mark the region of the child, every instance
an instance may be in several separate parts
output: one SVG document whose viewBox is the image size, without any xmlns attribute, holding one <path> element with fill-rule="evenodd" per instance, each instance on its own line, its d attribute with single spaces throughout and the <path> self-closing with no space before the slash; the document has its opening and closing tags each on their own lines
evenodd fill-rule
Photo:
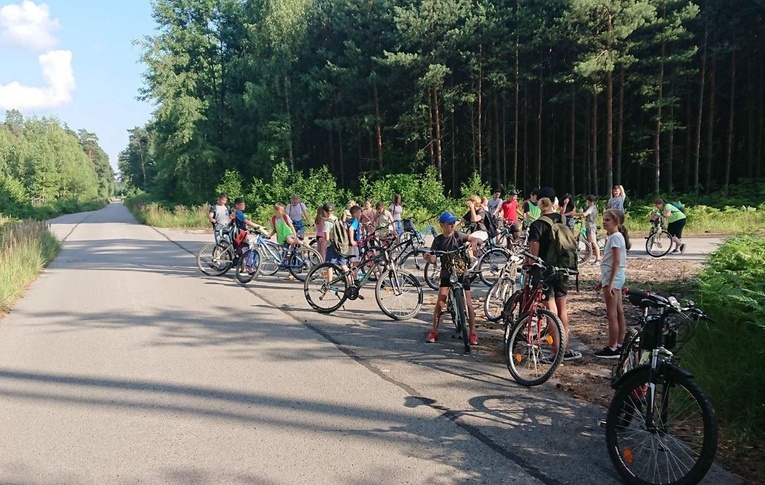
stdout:
<svg viewBox="0 0 765 485">
<path fill-rule="evenodd" d="M 589 240 L 595 256 L 594 264 L 599 265 L 601 256 L 597 241 L 597 228 L 596 224 L 598 215 L 598 210 L 596 204 L 596 197 L 593 195 L 588 195 L 586 201 L 588 208 L 583 212 L 576 215 L 576 217 L 585 217 L 585 226 L 588 242 Z"/>
<path fill-rule="evenodd" d="M 594 353 L 597 358 L 615 359 L 619 357 L 626 330 L 626 322 L 623 309 L 622 294 L 626 279 L 625 271 L 626 265 L 626 252 L 631 246 L 627 229 L 623 226 L 624 222 L 624 213 L 614 209 L 609 209 L 603 215 L 603 225 L 607 232 L 608 238 L 604 251 L 601 269 L 601 280 L 596 287 L 596 291 L 603 290 L 604 299 L 608 318 L 609 345 Z"/>
<path fill-rule="evenodd" d="M 296 231 L 290 218 L 285 213 L 285 206 L 280 203 L 274 204 L 274 214 L 271 218 L 271 223 L 272 231 L 269 236 L 269 238 L 276 234 L 278 244 L 282 245 L 286 244 L 289 245 L 300 244 L 299 240 L 296 236 Z"/>
<path fill-rule="evenodd" d="M 473 236 L 455 230 L 455 224 L 458 219 L 455 215 L 447 211 L 440 214 L 439 221 L 442 233 L 435 238 L 431 246 L 431 250 L 449 251 L 457 249 L 468 243 L 473 243 L 478 240 Z M 453 263 L 455 256 L 446 261 L 447 257 L 443 256 L 442 260 L 438 298 L 433 315 L 432 331 L 428 335 L 427 343 L 433 343 L 437 341 L 439 320 L 446 303 L 451 285 L 448 265 Z M 461 276 L 467 304 L 469 325 L 469 341 L 471 345 L 478 345 L 478 340 L 475 330 L 475 314 L 472 303 L 470 288 L 470 280 L 467 276 L 467 269 Z M 425 258 L 433 265 L 436 261 L 436 256 L 432 254 L 425 254 Z"/>
<path fill-rule="evenodd" d="M 317 209 L 317 213 L 314 221 L 317 232 L 316 236 L 317 240 L 317 248 L 322 258 L 322 260 L 326 260 L 326 250 L 327 242 L 325 238 L 324 223 L 327 220 L 328 214 L 326 210 L 327 203 Z"/>
<path fill-rule="evenodd" d="M 359 247 L 359 242 L 361 239 L 362 225 L 361 227 L 360 217 L 363 209 L 357 205 L 350 208 L 351 218 L 348 223 L 349 239 L 351 246 L 352 255 L 351 258 L 351 265 L 353 266 L 358 262 L 360 254 Z"/>
</svg>

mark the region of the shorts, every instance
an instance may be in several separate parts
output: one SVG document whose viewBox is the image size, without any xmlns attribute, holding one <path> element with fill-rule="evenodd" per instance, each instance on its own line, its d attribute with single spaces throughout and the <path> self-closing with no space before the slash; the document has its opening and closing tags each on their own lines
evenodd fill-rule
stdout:
<svg viewBox="0 0 765 485">
<path fill-rule="evenodd" d="M 568 291 L 568 285 L 569 279 L 568 275 L 556 273 L 549 280 L 545 281 L 546 288 L 544 291 L 544 298 L 545 300 L 549 299 L 550 295 L 553 295 L 555 300 L 558 300 L 566 298 Z M 530 276 L 532 284 L 536 284 L 538 278 L 542 277 L 541 271 L 532 271 Z"/>
<path fill-rule="evenodd" d="M 625 286 L 626 280 L 626 275 L 624 269 L 620 267 L 617 271 L 613 284 L 613 288 L 617 290 L 621 290 Z M 605 266 L 601 266 L 601 285 L 605 286 L 608 282 L 609 277 L 611 272 L 611 267 Z"/>
<path fill-rule="evenodd" d="M 303 220 L 302 219 L 300 220 L 293 220 L 293 225 L 296 231 L 298 236 L 303 236 L 305 232 L 305 224 Z"/>
<path fill-rule="evenodd" d="M 597 230 L 595 226 L 587 226 L 586 229 L 587 239 L 591 241 L 595 241 L 597 237 Z"/>
<path fill-rule="evenodd" d="M 439 288 L 448 288 L 452 286 L 451 282 L 450 277 L 440 277 Z M 465 291 L 470 291 L 470 279 L 463 276 L 459 279 Z"/>
<path fill-rule="evenodd" d="M 360 250 L 358 246 L 352 246 L 351 249 L 351 254 L 350 261 L 355 262 L 359 261 L 360 251 Z"/>
<path fill-rule="evenodd" d="M 677 221 L 668 224 L 667 231 L 670 235 L 679 239 L 682 238 L 682 232 L 687 220 L 688 219 L 684 218 Z"/>
<path fill-rule="evenodd" d="M 471 233 L 470 236 L 471 236 L 478 239 L 482 242 L 485 242 L 489 237 L 487 232 L 485 231 L 479 231 L 481 230 Z"/>
<path fill-rule="evenodd" d="M 504 226 L 509 229 L 510 233 L 515 233 L 519 232 L 519 228 L 517 222 L 513 222 L 508 220 L 504 222 Z"/>
<path fill-rule="evenodd" d="M 400 236 L 403 234 L 403 230 L 402 221 L 400 220 L 394 220 L 393 222 L 395 231 L 398 236 Z"/>
<path fill-rule="evenodd" d="M 326 251 L 326 256 L 325 261 L 343 267 L 347 266 L 347 258 L 337 252 L 332 244 L 328 244 Z"/>
</svg>

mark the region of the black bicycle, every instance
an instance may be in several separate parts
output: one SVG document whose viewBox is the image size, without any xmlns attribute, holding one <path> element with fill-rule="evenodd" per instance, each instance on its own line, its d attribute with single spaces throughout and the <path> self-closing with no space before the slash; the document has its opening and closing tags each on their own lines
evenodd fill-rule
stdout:
<svg viewBox="0 0 765 485">
<path fill-rule="evenodd" d="M 703 320 L 712 321 L 692 302 L 679 303 L 674 297 L 665 298 L 649 292 L 630 290 L 628 294 L 630 302 L 644 309 L 640 332 L 623 345 L 622 354 L 613 371 L 614 380 L 612 386 L 616 391 L 604 423 L 609 457 L 623 479 L 629 484 L 696 484 L 704 477 L 713 463 L 718 439 L 718 427 L 712 404 L 688 371 L 679 367 L 678 360 L 671 350 L 677 350 L 690 339 L 696 326 Z"/>
<path fill-rule="evenodd" d="M 450 314 L 455 327 L 456 334 L 462 339 L 465 353 L 471 353 L 471 348 L 469 338 L 469 310 L 467 306 L 467 299 L 462 281 L 462 279 L 467 272 L 467 252 L 470 246 L 463 246 L 457 249 L 449 251 L 430 250 L 429 253 L 437 256 L 440 260 L 442 256 L 449 262 L 446 265 L 449 275 L 450 285 L 449 293 L 446 304 L 446 312 Z"/>
</svg>

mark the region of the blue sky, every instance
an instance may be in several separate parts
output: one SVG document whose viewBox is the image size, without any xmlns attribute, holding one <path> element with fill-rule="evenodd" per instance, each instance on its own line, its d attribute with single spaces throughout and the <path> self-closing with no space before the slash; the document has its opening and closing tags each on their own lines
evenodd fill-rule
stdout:
<svg viewBox="0 0 765 485">
<path fill-rule="evenodd" d="M 127 144 L 127 129 L 144 124 L 151 117 L 152 105 L 135 99 L 142 84 L 143 66 L 139 63 L 140 49 L 132 44 L 133 40 L 155 33 L 149 0 L 0 0 L 0 114 L 11 107 L 17 107 L 24 115 L 55 116 L 75 130 L 83 128 L 96 133 L 112 164 L 116 167 L 118 154 Z"/>
</svg>

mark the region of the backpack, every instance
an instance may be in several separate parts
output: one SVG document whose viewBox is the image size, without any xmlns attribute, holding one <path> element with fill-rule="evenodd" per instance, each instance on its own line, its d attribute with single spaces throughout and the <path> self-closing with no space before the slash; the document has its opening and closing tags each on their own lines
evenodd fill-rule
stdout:
<svg viewBox="0 0 765 485">
<path fill-rule="evenodd" d="M 351 246 L 349 238 L 347 225 L 338 219 L 332 222 L 333 224 L 329 236 L 329 240 L 336 252 L 342 255 L 346 255 L 350 253 L 350 248 Z"/>
<path fill-rule="evenodd" d="M 549 216 L 541 216 L 538 220 L 544 222 L 550 226 L 550 240 L 551 244 L 548 247 L 547 254 L 540 255 L 547 264 L 561 268 L 572 269 L 577 269 L 578 256 L 577 253 L 577 243 L 572 231 L 567 225 L 561 222 L 554 222 Z"/>
<path fill-rule="evenodd" d="M 486 231 L 490 239 L 494 239 L 498 234 L 498 230 L 495 219 L 492 215 L 487 212 L 483 212 L 485 213 L 484 220 L 484 224 L 486 227 Z"/>
<path fill-rule="evenodd" d="M 684 214 L 686 213 L 686 209 L 682 203 L 678 201 L 674 201 L 676 202 L 670 202 L 670 204 L 677 208 L 679 210 Z"/>
</svg>

